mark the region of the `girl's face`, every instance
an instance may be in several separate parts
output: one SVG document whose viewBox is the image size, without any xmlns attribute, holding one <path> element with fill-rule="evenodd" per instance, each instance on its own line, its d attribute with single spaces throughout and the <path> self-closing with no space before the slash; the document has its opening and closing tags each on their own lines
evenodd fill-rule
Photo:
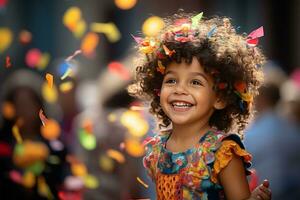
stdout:
<svg viewBox="0 0 300 200">
<path fill-rule="evenodd" d="M 191 64 L 188 64 L 184 62 L 180 63 L 172 62 L 166 69 L 161 90 L 160 99 L 160 103 L 164 112 L 171 120 L 173 124 L 182 125 L 187 125 L 201 122 L 202 124 L 206 124 L 213 113 L 215 108 L 219 109 L 223 106 L 221 102 L 217 99 L 215 92 L 213 90 L 213 80 L 209 75 L 205 73 L 203 68 L 196 58 L 194 57 Z"/>
</svg>

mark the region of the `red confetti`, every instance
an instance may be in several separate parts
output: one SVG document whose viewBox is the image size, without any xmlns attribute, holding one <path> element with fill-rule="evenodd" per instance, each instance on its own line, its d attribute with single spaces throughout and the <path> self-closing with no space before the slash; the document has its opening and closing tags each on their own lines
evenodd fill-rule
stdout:
<svg viewBox="0 0 300 200">
<path fill-rule="evenodd" d="M 10 68 L 12 66 L 10 57 L 8 56 L 6 56 L 6 66 L 5 64 L 6 68 Z"/>
<path fill-rule="evenodd" d="M 0 142 L 0 157 L 8 157 L 12 155 L 12 149 L 10 145 L 4 142 Z"/>
<path fill-rule="evenodd" d="M 129 80 L 130 78 L 130 74 L 128 70 L 129 69 L 127 69 L 119 62 L 113 61 L 115 62 L 111 62 L 108 66 L 109 71 L 114 74 L 118 75 L 120 77 L 124 80 Z"/>
</svg>

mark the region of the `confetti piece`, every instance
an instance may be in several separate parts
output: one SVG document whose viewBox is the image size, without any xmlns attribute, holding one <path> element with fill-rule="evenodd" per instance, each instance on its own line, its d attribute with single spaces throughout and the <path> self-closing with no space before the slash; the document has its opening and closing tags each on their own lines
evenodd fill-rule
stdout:
<svg viewBox="0 0 300 200">
<path fill-rule="evenodd" d="M 70 68 L 68 68 L 61 78 L 61 80 L 63 80 L 68 77 L 71 76 L 72 72 L 72 69 Z"/>
<path fill-rule="evenodd" d="M 177 52 L 174 50 L 171 51 L 167 46 L 163 45 L 163 48 L 165 52 L 165 54 L 169 56 L 170 57 L 175 53 Z"/>
<path fill-rule="evenodd" d="M 39 62 L 42 56 L 42 54 L 40 50 L 38 49 L 30 49 L 27 53 L 25 59 L 26 64 L 30 67 L 33 68 L 35 68 Z"/>
<path fill-rule="evenodd" d="M 261 27 L 251 32 L 247 37 L 248 39 L 246 40 L 248 45 L 252 47 L 256 46 L 259 42 L 258 38 L 262 37 L 264 36 L 264 32 L 263 27 L 262 25 Z"/>
<path fill-rule="evenodd" d="M 67 12 L 64 13 L 63 19 L 63 23 L 67 28 L 73 32 L 75 29 L 77 24 L 81 19 L 82 15 L 81 10 L 77 7 L 73 6 L 75 7 L 71 7 L 65 11 Z"/>
<path fill-rule="evenodd" d="M 4 118 L 9 119 L 13 119 L 15 116 L 16 112 L 15 108 L 13 104 L 9 102 L 4 102 L 2 105 L 2 116 L 3 114 Z"/>
<path fill-rule="evenodd" d="M 11 44 L 13 40 L 13 35 L 12 31 L 8 28 L 0 28 L 0 53 L 3 53 Z"/>
<path fill-rule="evenodd" d="M 145 36 L 152 37 L 156 36 L 162 29 L 165 25 L 164 21 L 160 17 L 156 16 L 152 16 L 145 20 L 142 26 L 142 31 Z"/>
<path fill-rule="evenodd" d="M 22 139 L 18 126 L 16 124 L 12 127 L 12 131 L 13 135 L 15 138 L 18 144 L 21 144 L 22 143 Z"/>
<path fill-rule="evenodd" d="M 22 181 L 23 186 L 25 186 L 27 188 L 32 188 L 35 184 L 36 183 L 34 174 L 31 172 L 27 171 L 23 176 Z"/>
<path fill-rule="evenodd" d="M 114 168 L 114 161 L 111 159 L 113 158 L 111 158 L 106 155 L 101 155 L 99 159 L 99 163 L 100 169 L 101 169 L 106 172 L 112 172 Z"/>
<path fill-rule="evenodd" d="M 198 26 L 199 22 L 203 16 L 203 12 L 202 12 L 197 15 L 193 17 L 192 17 L 191 21 L 192 19 L 192 28 L 196 28 Z"/>
<path fill-rule="evenodd" d="M 43 113 L 43 111 L 41 108 L 39 112 L 39 117 L 43 125 L 44 127 L 45 125 L 48 120 Z"/>
<path fill-rule="evenodd" d="M 150 187 L 143 181 L 138 177 L 136 177 L 137 181 L 141 184 L 146 188 Z"/>
<path fill-rule="evenodd" d="M 116 6 L 121 9 L 124 10 L 128 10 L 132 8 L 136 5 L 137 1 L 138 0 L 114 0 Z"/>
<path fill-rule="evenodd" d="M 83 36 L 87 29 L 87 26 L 85 20 L 81 19 L 76 25 L 74 30 L 73 33 L 74 37 L 79 39 L 80 38 Z"/>
<path fill-rule="evenodd" d="M 30 43 L 32 39 L 32 35 L 29 31 L 25 30 L 22 30 L 19 34 L 19 40 L 21 44 L 26 45 Z"/>
<path fill-rule="evenodd" d="M 134 139 L 126 139 L 125 142 L 125 149 L 128 154 L 134 157 L 140 157 L 144 155 L 145 154 L 145 150 L 144 147 L 138 140 Z"/>
<path fill-rule="evenodd" d="M 97 145 L 97 141 L 95 135 L 90 133 L 85 130 L 81 128 L 79 131 L 79 141 L 82 146 L 87 150 L 91 150 L 95 149 Z"/>
<path fill-rule="evenodd" d="M 86 188 L 91 189 L 95 189 L 99 187 L 99 183 L 98 179 L 95 176 L 88 174 L 87 175 L 83 177 L 84 184 Z"/>
<path fill-rule="evenodd" d="M 22 177 L 21 173 L 16 170 L 11 170 L 9 173 L 9 175 L 10 179 L 16 183 L 21 184 L 22 182 Z"/>
<path fill-rule="evenodd" d="M 53 194 L 52 194 L 50 189 L 46 182 L 45 178 L 43 176 L 39 176 L 37 180 L 37 190 L 40 195 L 47 198 L 48 199 L 54 199 L 54 198 Z"/>
<path fill-rule="evenodd" d="M 158 64 L 157 71 L 161 73 L 162 74 L 166 73 L 165 72 L 165 67 L 159 59 Z"/>
<path fill-rule="evenodd" d="M 94 55 L 95 51 L 96 48 L 99 42 L 99 36 L 95 33 L 91 32 L 87 34 L 83 39 L 81 45 L 81 49 L 83 54 L 88 57 L 92 57 Z"/>
<path fill-rule="evenodd" d="M 214 26 L 207 34 L 208 39 L 209 38 L 216 32 L 217 28 L 217 26 Z"/>
<path fill-rule="evenodd" d="M 114 62 L 109 63 L 108 68 L 109 72 L 113 74 L 115 74 L 121 78 L 121 79 L 126 80 L 130 80 L 130 74 L 127 68 L 125 68 L 125 66 L 121 63 L 116 61 L 112 61 Z"/>
<path fill-rule="evenodd" d="M 39 60 L 36 64 L 37 69 L 42 70 L 44 70 L 47 66 L 49 63 L 50 59 L 50 55 L 49 53 L 46 53 L 42 54 Z"/>
<path fill-rule="evenodd" d="M 137 37 L 131 34 L 132 38 L 134 39 L 136 43 L 141 44 L 143 40 L 143 38 L 139 37 Z"/>
<path fill-rule="evenodd" d="M 141 111 L 149 109 L 147 107 L 139 106 L 131 106 L 129 109 L 133 111 Z"/>
<path fill-rule="evenodd" d="M 118 162 L 122 164 L 123 163 L 125 162 L 125 156 L 124 158 L 123 154 L 116 150 L 110 149 L 108 150 L 106 151 L 108 152 L 106 152 L 108 156 L 112 158 Z"/>
<path fill-rule="evenodd" d="M 52 88 L 48 87 L 50 86 L 46 83 L 48 82 L 44 82 L 42 85 L 42 94 L 44 99 L 49 103 L 55 103 L 57 101 L 58 95 L 57 90 L 54 84 Z"/>
<path fill-rule="evenodd" d="M 0 157 L 10 157 L 12 154 L 12 148 L 8 143 L 4 142 L 1 142 L 0 140 Z"/>
<path fill-rule="evenodd" d="M 67 82 L 61 83 L 59 86 L 60 91 L 64 93 L 66 93 L 70 91 L 74 86 L 73 82 L 69 81 Z"/>
<path fill-rule="evenodd" d="M 48 119 L 45 124 L 45 125 L 41 127 L 41 134 L 45 139 L 49 140 L 53 140 L 57 139 L 60 135 L 61 131 L 61 129 L 57 121 L 53 119 Z"/>
<path fill-rule="evenodd" d="M 65 59 L 67 62 L 71 61 L 74 57 L 82 53 L 82 51 L 80 50 L 76 50 L 72 55 Z"/>
<path fill-rule="evenodd" d="M 141 137 L 145 135 L 147 132 L 149 128 L 149 126 L 147 122 L 142 118 L 140 113 L 136 111 L 129 110 L 127 111 L 126 111 L 121 115 L 120 120 L 121 124 L 127 128 L 130 134 L 137 137 Z"/>
<path fill-rule="evenodd" d="M 86 166 L 82 163 L 75 163 L 77 164 L 72 164 L 71 166 L 71 170 L 74 176 L 77 176 L 82 177 L 87 175 L 87 170 Z"/>
<path fill-rule="evenodd" d="M 52 75 L 49 73 L 47 73 L 45 77 L 47 81 L 48 85 L 52 90 L 53 87 L 53 75 Z"/>
<path fill-rule="evenodd" d="M 121 37 L 121 33 L 120 32 L 114 23 L 110 22 L 111 23 L 92 23 L 90 26 L 91 31 L 99 33 L 104 33 L 110 42 L 114 43 L 115 42 L 119 41 Z"/>
<path fill-rule="evenodd" d="M 5 67 L 8 68 L 10 68 L 12 66 L 11 62 L 11 58 L 8 56 L 6 56 L 6 63 Z"/>
<path fill-rule="evenodd" d="M 63 143 L 58 140 L 51 140 L 50 143 L 50 147 L 55 151 L 61 151 L 65 148 L 64 147 Z"/>
</svg>

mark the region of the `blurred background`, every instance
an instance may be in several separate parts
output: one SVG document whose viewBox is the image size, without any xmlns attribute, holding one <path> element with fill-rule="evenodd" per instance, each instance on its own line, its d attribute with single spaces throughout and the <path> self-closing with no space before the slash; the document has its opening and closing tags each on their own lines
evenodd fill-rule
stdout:
<svg viewBox="0 0 300 200">
<path fill-rule="evenodd" d="M 254 120 L 247 128 L 244 140 L 246 147 L 253 155 L 253 167 L 255 171 L 249 180 L 252 188 L 265 178 L 269 179 L 274 199 L 300 199 L 300 133 L 299 129 L 300 113 L 300 24 L 300 1 L 248 0 L 175 0 L 171 1 L 147 0 L 0 0 L 0 93 L 1 97 L 0 146 L 0 199 L 88 199 L 155 199 L 155 195 L 153 185 L 143 169 L 142 160 L 144 153 L 142 142 L 146 137 L 154 135 L 156 126 L 154 120 L 147 111 L 148 105 L 129 96 L 125 89 L 131 82 L 134 70 L 135 43 L 132 36 L 154 36 L 164 25 L 161 18 L 171 15 L 181 8 L 188 12 L 204 12 L 204 16 L 209 17 L 215 15 L 231 17 L 238 33 L 248 33 L 264 25 L 265 36 L 261 39 L 259 44 L 269 61 L 263 67 L 266 77 L 265 83 L 256 101 L 257 112 Z"/>
</svg>

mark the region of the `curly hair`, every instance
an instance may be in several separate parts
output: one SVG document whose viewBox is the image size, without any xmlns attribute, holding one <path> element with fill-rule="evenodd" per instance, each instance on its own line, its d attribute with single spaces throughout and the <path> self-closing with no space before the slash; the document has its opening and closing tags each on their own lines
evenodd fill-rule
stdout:
<svg viewBox="0 0 300 200">
<path fill-rule="evenodd" d="M 263 74 L 260 66 L 265 62 L 265 58 L 258 47 L 247 45 L 247 34 L 237 34 L 231 23 L 230 19 L 225 17 L 202 18 L 193 28 L 192 32 L 188 33 L 187 30 L 182 30 L 186 24 L 192 24 L 191 20 L 194 15 L 193 13 L 188 14 L 181 11 L 170 17 L 164 19 L 165 26 L 157 36 L 153 38 L 146 38 L 143 40 L 153 41 L 159 44 L 150 46 L 152 49 L 141 49 L 141 44 L 137 44 L 142 52 L 137 57 L 140 62 L 136 68 L 136 73 L 135 82 L 129 86 L 128 90 L 131 95 L 150 101 L 150 112 L 156 116 L 159 121 L 160 126 L 166 127 L 172 122 L 163 111 L 160 102 L 160 96 L 157 94 L 161 87 L 164 76 L 157 68 L 158 65 L 168 66 L 172 62 L 180 63 L 185 61 L 188 65 L 192 62 L 193 56 L 197 58 L 200 64 L 204 67 L 204 71 L 214 79 L 214 90 L 218 96 L 226 101 L 226 108 L 217 111 L 216 109 L 209 120 L 209 125 L 225 132 L 236 131 L 241 135 L 252 116 L 253 111 L 252 106 L 252 98 L 258 94 L 258 89 L 262 83 L 263 78 Z M 250 94 L 250 100 L 245 100 L 236 88 L 241 88 L 245 93 Z M 144 44 L 143 48 L 150 47 Z M 174 29 L 179 30 L 179 35 Z M 172 53 L 163 50 L 168 49 Z"/>
</svg>

